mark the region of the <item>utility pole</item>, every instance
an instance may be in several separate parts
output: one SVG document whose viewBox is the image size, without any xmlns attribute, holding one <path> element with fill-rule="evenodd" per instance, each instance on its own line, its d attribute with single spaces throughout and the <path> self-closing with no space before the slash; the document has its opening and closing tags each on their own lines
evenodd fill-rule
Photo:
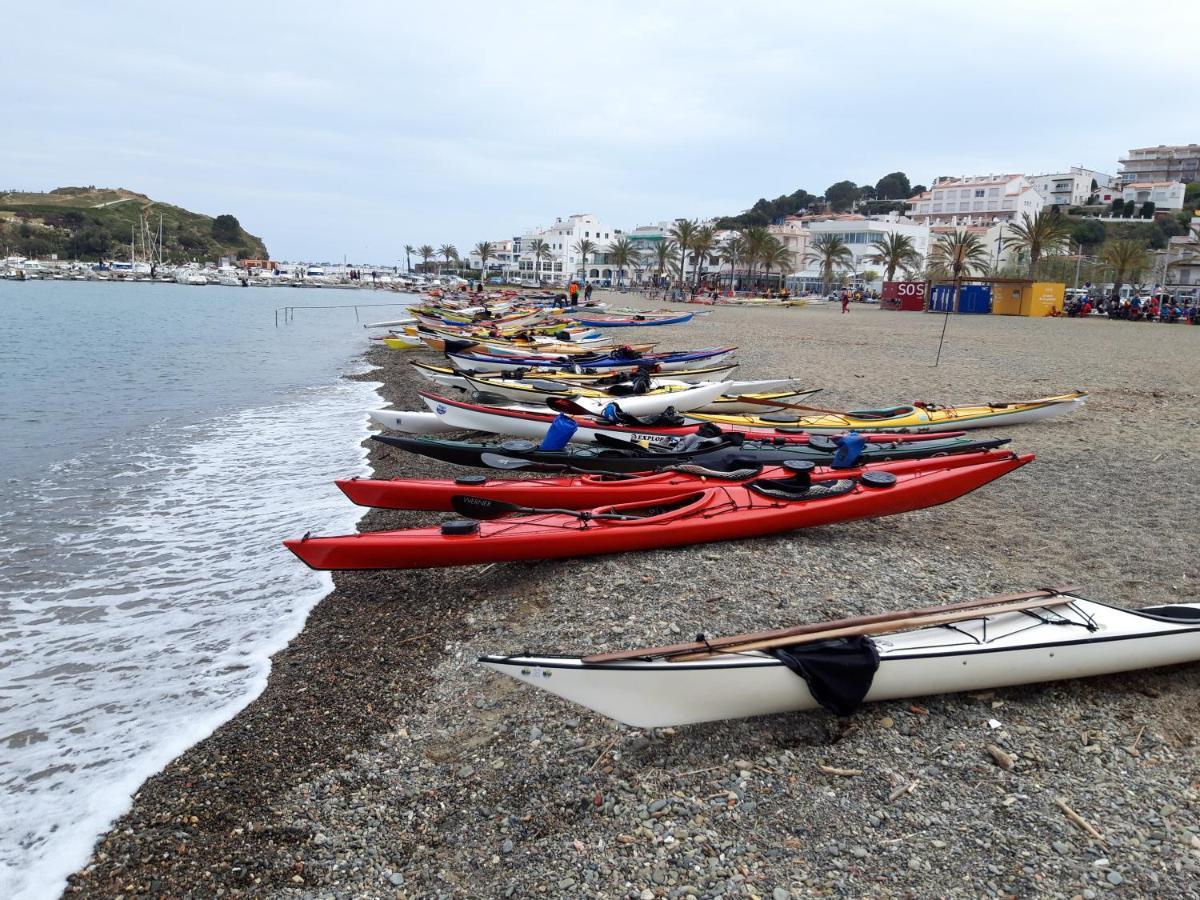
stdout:
<svg viewBox="0 0 1200 900">
<path fill-rule="evenodd" d="M 1077 291 L 1079 284 L 1080 268 L 1082 257 L 1082 244 L 1080 243 L 1076 245 L 1077 247 L 1077 257 L 1074 283 L 1074 287 Z"/>
</svg>

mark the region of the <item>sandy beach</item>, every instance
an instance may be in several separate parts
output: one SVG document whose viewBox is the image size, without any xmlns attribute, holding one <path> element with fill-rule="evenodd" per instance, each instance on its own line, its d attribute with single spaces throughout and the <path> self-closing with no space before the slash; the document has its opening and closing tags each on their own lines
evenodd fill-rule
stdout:
<svg viewBox="0 0 1200 900">
<path fill-rule="evenodd" d="M 669 642 L 699 632 L 721 634 L 1055 585 L 1079 584 L 1085 596 L 1130 607 L 1199 600 L 1200 327 L 963 315 L 949 320 L 941 366 L 933 367 L 942 317 L 822 304 L 799 309 L 707 308 L 689 325 L 645 330 L 665 348 L 738 345 L 741 379 L 795 376 L 824 389 L 812 401 L 836 409 L 928 400 L 947 404 L 1029 399 L 1083 387 L 1092 395 L 1078 414 L 1002 432 L 1037 462 L 952 504 L 915 513 L 756 540 L 590 559 L 424 571 L 341 574 L 293 644 L 276 656 L 269 686 L 246 710 L 146 783 L 67 890 L 82 896 L 510 897 L 855 896 L 1200 896 L 1200 667 L 1190 666 L 1089 680 L 871 705 L 847 719 L 814 713 L 648 731 L 627 728 L 486 671 L 473 661 L 479 653 L 524 650 L 574 652 Z M 398 408 L 421 408 L 414 392 L 428 386 L 406 363 L 432 355 L 372 349 L 383 396 Z M 452 467 L 371 447 L 377 475 L 454 475 Z M 430 521 L 436 514 L 370 512 L 363 531 Z M 305 532 L 304 510 L 279 524 L 279 539 Z M 988 745 L 1003 749 L 1014 765 L 1001 767 Z"/>
</svg>

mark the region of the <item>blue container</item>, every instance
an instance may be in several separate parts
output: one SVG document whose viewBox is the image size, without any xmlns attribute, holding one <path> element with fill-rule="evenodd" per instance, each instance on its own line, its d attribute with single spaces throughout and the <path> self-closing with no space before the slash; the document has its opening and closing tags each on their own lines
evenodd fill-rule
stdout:
<svg viewBox="0 0 1200 900">
<path fill-rule="evenodd" d="M 551 424 L 538 449 L 545 451 L 558 451 L 564 449 L 578 428 L 577 422 L 566 414 L 560 413 Z"/>
<path fill-rule="evenodd" d="M 831 464 L 833 468 L 851 468 L 856 466 L 866 445 L 866 440 L 857 431 L 853 431 L 835 440 L 838 445 Z"/>
<path fill-rule="evenodd" d="M 962 286 L 959 304 L 959 312 L 963 314 L 990 314 L 992 301 L 992 285 L 967 284 Z M 953 309 L 954 285 L 937 285 L 932 288 L 928 311 L 944 313 Z"/>
</svg>

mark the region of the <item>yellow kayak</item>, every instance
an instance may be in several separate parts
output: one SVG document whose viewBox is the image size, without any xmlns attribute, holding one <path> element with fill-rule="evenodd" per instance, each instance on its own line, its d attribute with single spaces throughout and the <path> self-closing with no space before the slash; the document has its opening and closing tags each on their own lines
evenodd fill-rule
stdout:
<svg viewBox="0 0 1200 900">
<path fill-rule="evenodd" d="M 720 415 L 688 413 L 689 419 L 743 427 L 761 426 L 795 428 L 817 433 L 843 432 L 849 430 L 864 432 L 894 431 L 927 432 L 954 431 L 977 428 L 1007 426 L 1046 419 L 1076 410 L 1082 406 L 1086 397 L 1085 390 L 1029 401 L 953 407 L 926 403 L 919 403 L 876 410 L 855 410 L 842 413 L 821 413 L 810 415 L 797 415 L 790 411 L 757 415 Z"/>
<path fill-rule="evenodd" d="M 417 340 L 400 337 L 386 337 L 382 340 L 388 347 L 399 350 L 424 349 L 425 345 L 421 341 Z"/>
</svg>

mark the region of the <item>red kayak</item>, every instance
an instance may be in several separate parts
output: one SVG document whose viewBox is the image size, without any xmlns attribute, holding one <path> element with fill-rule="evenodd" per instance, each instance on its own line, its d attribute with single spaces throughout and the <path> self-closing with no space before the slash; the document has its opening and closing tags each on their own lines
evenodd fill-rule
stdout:
<svg viewBox="0 0 1200 900">
<path fill-rule="evenodd" d="M 1033 455 L 1000 454 L 1001 458 L 966 466 L 945 465 L 939 468 L 896 475 L 885 471 L 865 472 L 860 478 L 810 481 L 801 474 L 785 479 L 758 478 L 746 482 L 711 486 L 682 496 L 606 506 L 584 511 L 529 509 L 495 518 L 511 506 L 486 498 L 459 495 L 453 503 L 457 512 L 473 517 L 446 522 L 440 526 L 329 537 L 309 537 L 283 542 L 307 564 L 314 569 L 389 569 L 426 568 L 579 556 L 668 547 L 757 536 L 802 528 L 900 513 L 948 502 L 988 483 L 1033 460 Z"/>
<path fill-rule="evenodd" d="M 760 478 L 777 479 L 792 477 L 796 469 L 781 464 L 731 473 L 713 472 L 686 465 L 678 470 L 628 477 L 593 475 L 507 479 L 475 474 L 452 479 L 397 478 L 388 480 L 360 479 L 337 480 L 336 484 L 353 503 L 366 507 L 453 512 L 452 497 L 466 494 L 536 508 L 550 507 L 583 510 L 611 504 L 652 501 L 693 493 L 706 487 L 745 483 Z M 945 470 L 1012 458 L 1011 451 L 988 451 L 941 457 L 883 462 L 845 469 L 805 466 L 814 482 L 857 477 L 868 471 L 886 471 L 897 475 L 930 470 Z"/>
</svg>

